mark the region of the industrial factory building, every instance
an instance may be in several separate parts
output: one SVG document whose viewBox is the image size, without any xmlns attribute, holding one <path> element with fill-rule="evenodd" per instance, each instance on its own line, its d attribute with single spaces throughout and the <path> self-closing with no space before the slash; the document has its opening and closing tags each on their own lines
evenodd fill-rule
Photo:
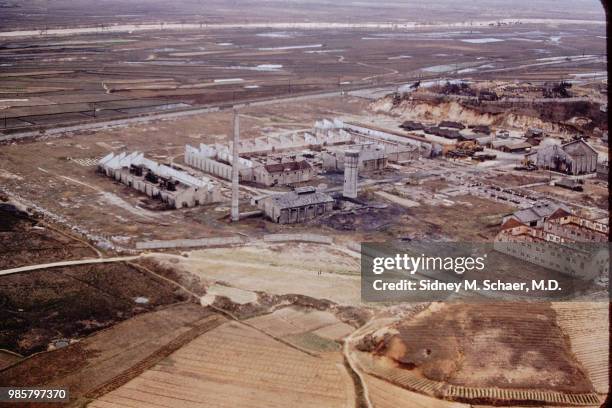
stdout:
<svg viewBox="0 0 612 408">
<path fill-rule="evenodd" d="M 261 198 L 254 198 L 253 203 L 264 212 L 267 217 L 276 223 L 287 224 L 304 222 L 330 212 L 333 208 L 334 200 L 331 196 L 325 193 L 316 191 L 314 187 L 297 188 L 291 192 L 281 194 L 277 194 Z"/>
<path fill-rule="evenodd" d="M 360 172 L 366 172 L 370 171 L 381 170 L 387 167 L 388 157 L 383 147 L 373 143 L 364 143 L 366 144 L 349 145 L 351 151 L 357 151 L 359 154 L 358 168 Z M 323 169 L 326 171 L 344 171 L 345 163 L 346 147 L 341 148 L 331 148 L 322 153 Z"/>
<path fill-rule="evenodd" d="M 316 174 L 311 165 L 304 160 L 284 160 L 278 163 L 262 164 L 239 156 L 239 171 L 240 181 L 251 181 L 265 186 L 284 185 L 291 185 L 311 180 Z M 231 180 L 232 170 L 232 156 L 228 147 L 221 145 L 210 146 L 202 143 L 199 149 L 185 145 L 185 164 L 226 180 Z"/>
<path fill-rule="evenodd" d="M 596 172 L 598 155 L 597 151 L 582 139 L 559 145 L 551 145 L 539 148 L 534 152 L 528 153 L 525 157 L 539 167 L 573 175 L 587 174 Z"/>
<path fill-rule="evenodd" d="M 218 201 L 218 192 L 215 186 L 207 179 L 197 178 L 168 166 L 160 164 L 144 157 L 143 153 L 135 152 L 128 154 L 124 152 L 118 155 L 111 153 L 101 159 L 98 164 L 98 169 L 106 175 L 153 198 L 157 198 L 172 208 L 192 207 Z"/>
<path fill-rule="evenodd" d="M 264 185 L 268 187 L 278 185 L 291 185 L 309 181 L 316 175 L 315 171 L 307 161 L 303 160 L 297 161 L 289 161 L 258 166 L 253 169 L 253 182 Z"/>
<path fill-rule="evenodd" d="M 226 180 L 231 180 L 232 168 L 232 156 L 227 146 L 217 144 L 213 145 L 200 144 L 199 149 L 188 145 L 185 146 L 185 164 Z M 239 164 L 240 176 L 242 180 L 247 181 L 252 180 L 253 167 L 256 165 L 251 161 L 244 158 L 239 158 Z"/>
</svg>

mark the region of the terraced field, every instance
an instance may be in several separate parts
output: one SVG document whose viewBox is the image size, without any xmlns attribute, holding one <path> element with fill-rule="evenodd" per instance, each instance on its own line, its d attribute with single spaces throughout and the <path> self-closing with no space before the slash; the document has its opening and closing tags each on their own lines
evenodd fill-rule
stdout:
<svg viewBox="0 0 612 408">
<path fill-rule="evenodd" d="M 545 404 L 574 406 L 599 406 L 605 398 L 608 355 L 606 351 L 608 326 L 607 305 L 571 303 L 561 304 L 535 303 L 448 304 L 436 303 L 418 314 L 389 327 L 386 336 L 381 332 L 362 339 L 354 357 L 366 373 L 405 389 L 438 398 L 461 402 L 484 404 Z"/>
<path fill-rule="evenodd" d="M 608 365 L 609 357 L 609 313 L 608 304 L 603 302 L 593 303 L 586 303 L 573 302 L 569 303 L 554 303 L 553 307 L 557 314 L 557 322 L 569 337 L 572 350 L 587 372 L 597 393 L 607 393 L 609 389 L 609 369 Z"/>
<path fill-rule="evenodd" d="M 596 393 L 580 393 L 572 394 L 545 390 L 501 388 L 493 387 L 475 387 L 457 386 L 424 378 L 412 371 L 396 368 L 383 363 L 378 359 L 373 359 L 360 354 L 360 365 L 368 373 L 374 376 L 388 381 L 403 388 L 439 398 L 458 401 L 475 402 L 486 404 L 498 404 L 501 400 L 505 403 L 528 404 L 538 404 L 572 406 L 598 406 L 604 401 Z"/>
<path fill-rule="evenodd" d="M 443 400 L 420 394 L 400 387 L 370 375 L 366 375 L 365 377 L 368 388 L 371 401 L 376 408 L 469 408 L 469 405 L 462 403 Z"/>
<path fill-rule="evenodd" d="M 213 408 L 240 407 L 348 407 L 354 404 L 352 382 L 339 360 L 316 358 L 281 343 L 254 329 L 238 323 L 230 322 L 200 336 L 149 370 L 117 389 L 94 401 L 88 407 L 99 408 L 138 407 L 202 407 Z"/>
</svg>

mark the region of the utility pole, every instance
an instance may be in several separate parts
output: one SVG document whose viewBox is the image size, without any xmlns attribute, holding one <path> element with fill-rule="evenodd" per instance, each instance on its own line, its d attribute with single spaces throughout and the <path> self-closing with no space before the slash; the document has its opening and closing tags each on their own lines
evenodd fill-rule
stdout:
<svg viewBox="0 0 612 408">
<path fill-rule="evenodd" d="M 233 113 L 233 138 L 232 161 L 232 186 L 231 209 L 231 222 L 238 222 L 240 217 L 239 206 L 239 134 L 239 116 L 235 107 Z"/>
</svg>

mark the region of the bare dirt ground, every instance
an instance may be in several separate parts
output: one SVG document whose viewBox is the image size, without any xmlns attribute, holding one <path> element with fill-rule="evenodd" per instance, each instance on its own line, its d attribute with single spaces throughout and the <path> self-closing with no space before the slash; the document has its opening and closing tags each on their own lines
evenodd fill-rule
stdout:
<svg viewBox="0 0 612 408">
<path fill-rule="evenodd" d="M 376 354 L 385 356 L 396 364 L 395 371 L 407 370 L 418 376 L 459 386 L 543 389 L 574 393 L 587 393 L 593 391 L 593 386 L 582 366 L 575 358 L 564 332 L 556 323 L 556 314 L 549 304 L 530 304 L 529 309 L 523 304 L 505 303 L 484 305 L 454 304 L 439 304 L 410 320 L 401 322 L 396 327 L 397 333 L 386 338 L 383 344 L 376 348 Z"/>
<path fill-rule="evenodd" d="M 432 237 L 440 236 L 451 237 L 458 241 L 464 240 L 466 242 L 491 241 L 498 231 L 498 222 L 503 215 L 513 212 L 514 208 L 505 204 L 471 196 L 458 196 L 453 198 L 462 203 L 451 206 L 423 206 L 407 209 L 404 216 L 406 219 L 405 224 L 410 225 L 410 229 L 406 231 L 416 235 L 420 233 Z"/>
<path fill-rule="evenodd" d="M 608 183 L 600 180 L 592 179 L 588 179 L 583 186 L 584 191 L 578 192 L 554 186 L 545 185 L 541 186 L 533 187 L 533 190 L 579 204 L 587 206 L 591 206 L 605 210 L 609 210 L 609 200 Z"/>
<path fill-rule="evenodd" d="M 291 307 L 278 309 L 272 313 L 260 316 L 247 320 L 248 323 L 273 336 L 281 339 L 301 349 L 316 353 L 324 353 L 341 350 L 340 341 L 355 330 L 354 327 L 339 320 L 332 312 L 325 311 Z"/>
<path fill-rule="evenodd" d="M 520 175 L 514 174 L 493 174 L 490 178 L 491 182 L 497 185 L 511 187 L 517 187 L 530 184 L 537 183 L 541 183 L 549 181 L 549 178 L 545 176 L 538 172 L 534 173 L 525 173 Z"/>
<path fill-rule="evenodd" d="M 327 299 L 341 304 L 356 305 L 360 303 L 360 264 L 356 254 L 349 254 L 332 246 L 301 243 L 297 244 L 260 244 L 236 248 L 221 248 L 190 251 L 187 257 L 162 254 L 150 255 L 163 266 L 169 266 L 198 276 L 210 283 L 223 282 L 240 289 L 251 291 L 262 291 L 272 294 L 282 295 L 294 293 L 320 299 Z"/>
<path fill-rule="evenodd" d="M 45 263 L 75 259 L 80 259 L 97 256 L 97 252 L 79 237 L 63 231 L 56 226 L 46 224 L 31 218 L 28 214 L 20 212 L 10 205 L 0 204 L 0 270 L 38 263 Z"/>
<path fill-rule="evenodd" d="M 472 405 L 455 402 L 442 400 L 427 396 L 405 389 L 370 375 L 365 375 L 366 381 L 370 395 L 371 400 L 375 407 L 386 408 L 468 408 Z"/>
<path fill-rule="evenodd" d="M 18 356 L 3 350 L 4 351 L 0 351 L 0 370 L 1 370 L 16 362 L 20 360 L 20 357 Z"/>
</svg>

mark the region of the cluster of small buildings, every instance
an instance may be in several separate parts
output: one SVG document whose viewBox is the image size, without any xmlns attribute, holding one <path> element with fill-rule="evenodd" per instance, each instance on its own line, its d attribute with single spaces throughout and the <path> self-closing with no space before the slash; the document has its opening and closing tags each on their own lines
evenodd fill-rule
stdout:
<svg viewBox="0 0 612 408">
<path fill-rule="evenodd" d="M 508 240 L 513 237 L 520 240 L 524 237 L 531 237 L 551 242 L 607 242 L 608 238 L 609 226 L 600 220 L 591 220 L 575 215 L 565 206 L 560 204 L 544 203 L 529 208 L 520 210 L 511 215 L 504 218 L 502 224 L 499 239 Z"/>
<path fill-rule="evenodd" d="M 446 120 L 441 122 L 436 126 L 430 126 L 416 121 L 406 121 L 400 126 L 406 130 L 438 136 L 451 140 L 450 144 L 466 141 L 475 142 L 482 146 L 486 146 L 499 151 L 510 153 L 524 153 L 526 161 L 532 164 L 536 168 L 547 169 L 571 175 L 591 174 L 596 172 L 598 155 L 595 149 L 582 139 L 578 139 L 564 144 L 551 144 L 534 149 L 544 138 L 545 134 L 543 130 L 538 128 L 529 128 L 521 138 L 511 138 L 509 132 L 502 129 L 493 134 L 490 127 L 482 125 L 467 127 L 459 122 Z"/>
<path fill-rule="evenodd" d="M 175 209 L 196 206 L 211 203 L 219 200 L 219 192 L 215 185 L 207 178 L 196 178 L 183 171 L 161 164 L 149 159 L 145 158 L 143 153 L 137 152 L 129 153 L 124 152 L 117 155 L 111 153 L 101 159 L 98 164 L 98 169 L 106 175 L 153 198 L 158 198 L 170 207 Z"/>
<path fill-rule="evenodd" d="M 489 126 L 485 125 L 476 125 L 468 126 L 456 121 L 444 120 L 435 125 L 427 125 L 419 122 L 411 121 L 405 121 L 400 127 L 406 129 L 404 130 L 421 132 L 427 134 L 438 136 L 448 139 L 460 141 L 464 141 L 468 140 L 472 141 L 476 140 L 484 144 L 491 140 L 491 130 Z"/>
<path fill-rule="evenodd" d="M 609 253 L 607 246 L 595 245 L 586 245 L 586 243 L 598 243 L 602 244 L 608 242 L 609 227 L 607 223 L 596 220 L 590 220 L 574 214 L 562 206 L 547 204 L 521 210 L 503 220 L 501 230 L 494 240 L 494 248 L 498 251 L 550 269 L 556 270 L 568 275 L 586 279 L 600 276 L 607 273 L 609 269 Z"/>
</svg>

